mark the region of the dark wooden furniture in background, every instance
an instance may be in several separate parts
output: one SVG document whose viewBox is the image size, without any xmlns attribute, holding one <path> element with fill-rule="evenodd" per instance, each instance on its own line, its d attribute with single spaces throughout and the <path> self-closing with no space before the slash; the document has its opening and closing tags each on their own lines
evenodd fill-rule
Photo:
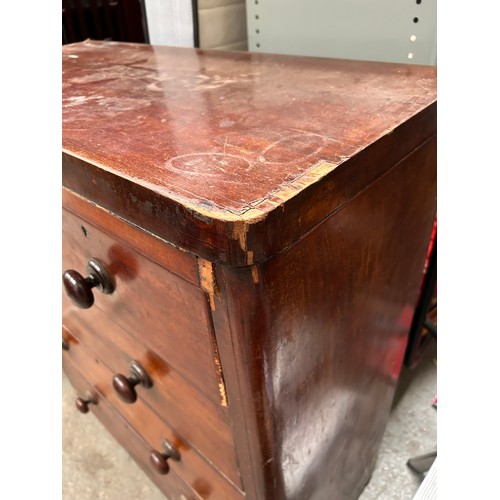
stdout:
<svg viewBox="0 0 500 500">
<path fill-rule="evenodd" d="M 63 366 L 77 391 L 77 408 L 94 413 L 169 498 L 343 500 L 357 498 L 371 475 L 403 360 L 435 214 L 436 174 L 436 72 L 432 67 L 161 47 L 88 41 L 63 47 L 63 269 L 66 273 L 63 303 Z"/>
<path fill-rule="evenodd" d="M 89 39 L 144 43 L 148 41 L 148 34 L 145 8 L 143 0 L 62 0 L 62 44 L 68 44 Z"/>
</svg>

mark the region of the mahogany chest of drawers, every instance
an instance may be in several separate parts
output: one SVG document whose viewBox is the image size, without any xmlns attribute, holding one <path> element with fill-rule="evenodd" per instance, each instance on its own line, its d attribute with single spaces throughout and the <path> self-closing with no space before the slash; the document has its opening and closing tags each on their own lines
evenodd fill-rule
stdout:
<svg viewBox="0 0 500 500">
<path fill-rule="evenodd" d="M 89 41 L 63 46 L 63 366 L 77 393 L 77 408 L 83 412 L 92 411 L 170 499 L 357 499 L 372 472 L 399 374 L 435 214 L 436 176 L 436 69 L 421 66 L 174 48 L 132 44 Z"/>
</svg>

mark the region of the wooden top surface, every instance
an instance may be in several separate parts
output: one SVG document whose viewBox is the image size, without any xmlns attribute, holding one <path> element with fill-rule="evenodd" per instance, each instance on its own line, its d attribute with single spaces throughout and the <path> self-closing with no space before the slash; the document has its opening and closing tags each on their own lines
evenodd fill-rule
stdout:
<svg viewBox="0 0 500 500">
<path fill-rule="evenodd" d="M 63 46 L 63 152 L 71 157 L 139 186 L 170 203 L 210 221 L 255 223 L 329 174 L 338 167 L 433 104 L 436 99 L 436 71 L 434 67 L 234 52 L 212 51 L 110 42 L 87 41 Z"/>
</svg>

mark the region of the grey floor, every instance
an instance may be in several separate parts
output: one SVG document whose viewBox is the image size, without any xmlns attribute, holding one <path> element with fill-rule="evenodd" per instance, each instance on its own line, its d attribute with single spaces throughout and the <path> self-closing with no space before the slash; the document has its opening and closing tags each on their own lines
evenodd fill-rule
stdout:
<svg viewBox="0 0 500 500">
<path fill-rule="evenodd" d="M 63 375 L 63 395 L 62 418 L 63 442 L 62 475 L 63 479 L 62 496 L 64 500 L 93 500 L 97 499 L 118 500 L 165 500 L 164 496 L 106 431 L 91 413 L 84 415 L 77 412 L 74 405 L 76 395 L 67 378 Z M 431 405 L 436 392 L 437 369 L 435 364 L 436 352 L 434 344 L 426 351 L 424 359 L 415 370 L 403 370 L 373 476 L 359 500 L 412 500 L 422 480 L 406 466 L 406 459 L 436 450 L 436 412 Z"/>
</svg>

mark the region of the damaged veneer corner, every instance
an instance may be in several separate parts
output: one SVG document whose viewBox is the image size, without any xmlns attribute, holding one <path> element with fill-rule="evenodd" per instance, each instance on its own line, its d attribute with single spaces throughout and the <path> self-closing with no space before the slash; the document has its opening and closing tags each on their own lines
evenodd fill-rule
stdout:
<svg viewBox="0 0 500 500">
<path fill-rule="evenodd" d="M 215 298 L 220 296 L 220 292 L 215 275 L 215 264 L 202 258 L 198 258 L 198 268 L 201 288 L 207 294 L 209 301 L 211 310 L 215 311 Z M 221 363 L 217 344 L 214 333 L 212 335 L 212 346 L 214 357 L 214 361 L 217 373 L 219 393 L 221 406 L 226 407 L 228 406 L 227 393 L 225 385 Z"/>
<path fill-rule="evenodd" d="M 213 205 L 209 203 L 194 202 L 177 196 L 175 197 L 193 217 L 209 225 L 215 222 L 226 224 L 227 230 L 226 235 L 234 241 L 239 249 L 243 252 L 243 263 L 238 259 L 241 264 L 250 266 L 254 264 L 254 251 L 249 249 L 248 235 L 251 228 L 256 225 L 262 224 L 269 214 L 279 208 L 283 211 L 287 202 L 299 193 L 335 170 L 338 164 L 321 160 L 293 179 L 285 182 L 263 196 L 247 204 L 246 209 L 240 211 Z"/>
<path fill-rule="evenodd" d="M 238 221 L 233 223 L 232 236 L 234 240 L 238 242 L 246 257 L 246 264 L 249 265 L 253 264 L 253 251 L 247 249 L 247 235 L 249 227 L 247 221 Z"/>
<path fill-rule="evenodd" d="M 215 309 L 215 297 L 220 297 L 220 291 L 216 281 L 215 272 L 215 265 L 214 263 L 198 257 L 198 269 L 201 289 L 208 295 L 211 309 L 213 312 Z"/>
<path fill-rule="evenodd" d="M 324 161 L 320 161 L 311 168 L 290 182 L 286 182 L 277 189 L 259 200 L 259 202 L 243 213 L 241 215 L 241 219 L 231 221 L 232 225 L 232 236 L 233 240 L 237 241 L 240 247 L 245 254 L 247 265 L 254 265 L 254 259 L 253 251 L 248 249 L 248 245 L 247 236 L 251 225 L 261 222 L 274 210 L 279 207 L 284 210 L 286 202 L 305 189 L 330 173 L 339 165 Z M 255 281 L 255 276 L 253 272 L 252 273 Z"/>
</svg>

